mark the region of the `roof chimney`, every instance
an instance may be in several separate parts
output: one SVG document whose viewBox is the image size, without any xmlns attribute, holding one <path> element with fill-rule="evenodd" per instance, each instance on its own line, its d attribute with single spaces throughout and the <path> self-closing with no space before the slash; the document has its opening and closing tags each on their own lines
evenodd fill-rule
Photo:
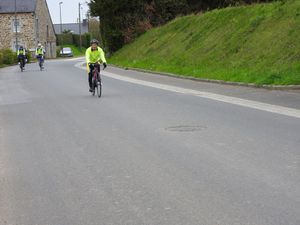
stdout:
<svg viewBox="0 0 300 225">
<path fill-rule="evenodd" d="M 82 21 L 83 26 L 87 26 L 87 19 L 83 19 L 83 23 Z"/>
</svg>

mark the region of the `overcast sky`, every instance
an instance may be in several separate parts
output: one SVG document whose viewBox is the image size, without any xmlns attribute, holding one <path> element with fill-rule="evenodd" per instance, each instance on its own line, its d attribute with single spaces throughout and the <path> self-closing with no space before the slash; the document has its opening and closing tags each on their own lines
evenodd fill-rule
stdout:
<svg viewBox="0 0 300 225">
<path fill-rule="evenodd" d="M 78 7 L 78 2 L 83 3 L 82 8 L 82 12 L 81 16 L 86 17 L 85 15 L 88 10 L 88 7 L 86 3 L 85 4 L 86 0 L 47 0 L 48 5 L 51 15 L 54 24 L 56 24 L 60 23 L 59 4 L 59 2 L 63 1 L 62 8 L 62 22 L 65 23 L 76 23 L 78 19 L 79 14 Z"/>
</svg>

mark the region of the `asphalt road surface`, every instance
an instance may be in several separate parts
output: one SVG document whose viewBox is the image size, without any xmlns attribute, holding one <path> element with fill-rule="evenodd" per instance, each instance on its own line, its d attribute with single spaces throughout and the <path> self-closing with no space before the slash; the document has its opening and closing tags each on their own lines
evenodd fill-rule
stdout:
<svg viewBox="0 0 300 225">
<path fill-rule="evenodd" d="M 104 74 L 104 90 L 102 98 L 92 97 L 88 91 L 87 76 L 76 60 L 46 61 L 45 70 L 41 72 L 36 64 L 27 65 L 25 72 L 21 73 L 17 67 L 0 68 L 0 225 L 300 225 L 300 92 L 269 91 L 265 90 L 209 84 L 110 68 Z"/>
</svg>

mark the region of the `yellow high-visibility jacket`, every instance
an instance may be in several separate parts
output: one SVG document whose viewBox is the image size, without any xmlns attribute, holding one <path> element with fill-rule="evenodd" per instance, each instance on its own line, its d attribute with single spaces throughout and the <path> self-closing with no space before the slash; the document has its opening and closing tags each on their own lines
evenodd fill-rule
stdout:
<svg viewBox="0 0 300 225">
<path fill-rule="evenodd" d="M 17 56 L 21 55 L 25 56 L 26 54 L 26 53 L 25 49 L 21 50 L 18 50 L 17 52 Z"/>
<path fill-rule="evenodd" d="M 38 48 L 40 47 L 36 48 L 36 53 L 37 57 L 39 55 L 44 55 L 45 52 L 43 48 Z"/>
<path fill-rule="evenodd" d="M 106 60 L 104 52 L 102 49 L 103 48 L 98 47 L 98 49 L 94 51 L 93 52 L 90 46 L 86 51 L 86 63 L 88 63 L 86 64 L 99 62 L 106 63 Z"/>
</svg>

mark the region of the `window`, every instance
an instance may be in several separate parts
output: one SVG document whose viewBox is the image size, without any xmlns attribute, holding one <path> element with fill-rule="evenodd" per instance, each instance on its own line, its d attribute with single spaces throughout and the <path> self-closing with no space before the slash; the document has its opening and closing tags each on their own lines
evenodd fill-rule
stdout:
<svg viewBox="0 0 300 225">
<path fill-rule="evenodd" d="M 39 20 L 40 19 L 36 18 L 36 38 L 39 39 Z"/>
<path fill-rule="evenodd" d="M 17 44 L 15 38 L 12 42 L 12 49 L 13 51 L 17 51 L 18 50 L 20 46 L 24 46 L 25 47 L 24 43 L 23 42 L 21 39 L 18 39 L 18 43 Z"/>
<path fill-rule="evenodd" d="M 12 22 L 12 31 L 14 32 L 18 32 L 18 34 L 21 30 L 21 26 L 20 21 L 19 19 L 13 19 Z"/>
<path fill-rule="evenodd" d="M 49 38 L 49 26 L 47 24 L 47 38 Z"/>
</svg>

